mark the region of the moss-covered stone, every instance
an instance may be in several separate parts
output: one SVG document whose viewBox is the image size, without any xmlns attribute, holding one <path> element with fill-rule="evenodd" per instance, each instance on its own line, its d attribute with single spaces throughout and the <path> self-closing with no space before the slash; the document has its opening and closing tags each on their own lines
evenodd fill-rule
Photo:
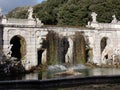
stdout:
<svg viewBox="0 0 120 90">
<path fill-rule="evenodd" d="M 58 41 L 57 41 L 59 37 L 58 36 L 55 32 L 51 31 L 49 31 L 47 37 L 47 62 L 49 65 L 57 63 L 57 61 L 58 57 L 57 59 L 58 51 L 57 52 L 58 49 Z"/>
<path fill-rule="evenodd" d="M 73 43 L 74 41 L 74 63 L 77 64 L 81 64 L 79 63 L 84 64 L 86 63 L 85 56 L 85 47 L 86 45 L 85 40 L 83 34 L 85 33 L 81 32 L 76 32 L 74 36 Z"/>
<path fill-rule="evenodd" d="M 67 52 L 67 50 L 69 46 L 69 44 L 66 37 L 60 36 L 55 32 L 53 31 L 49 31 L 48 35 L 47 36 L 47 61 L 49 62 L 47 62 L 50 66 L 52 63 L 52 65 L 56 64 L 60 64 L 65 63 L 65 55 Z"/>
</svg>

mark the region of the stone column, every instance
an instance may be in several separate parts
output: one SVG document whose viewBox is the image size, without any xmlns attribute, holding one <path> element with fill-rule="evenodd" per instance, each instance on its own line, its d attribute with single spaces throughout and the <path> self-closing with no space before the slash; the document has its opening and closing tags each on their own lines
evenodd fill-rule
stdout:
<svg viewBox="0 0 120 90">
<path fill-rule="evenodd" d="M 93 63 L 96 63 L 97 65 L 101 65 L 101 60 L 100 47 L 100 38 L 98 30 L 96 33 L 95 31 L 94 41 L 93 54 Z"/>
<path fill-rule="evenodd" d="M 32 67 L 37 65 L 36 53 L 35 46 L 35 39 L 34 30 L 29 28 L 29 31 L 31 31 L 27 33 L 29 33 L 26 38 L 27 38 L 26 43 L 27 46 L 26 47 L 27 52 L 26 50 L 27 55 L 26 53 L 27 62 L 26 69 L 28 69 L 28 70 Z"/>
<path fill-rule="evenodd" d="M 3 51 L 5 55 L 7 55 L 9 42 L 8 35 L 8 31 L 4 26 L 3 33 Z"/>
</svg>

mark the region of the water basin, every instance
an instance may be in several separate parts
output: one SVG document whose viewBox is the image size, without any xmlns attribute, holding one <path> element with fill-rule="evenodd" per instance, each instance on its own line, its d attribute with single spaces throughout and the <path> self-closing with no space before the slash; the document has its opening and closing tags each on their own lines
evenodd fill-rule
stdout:
<svg viewBox="0 0 120 90">
<path fill-rule="evenodd" d="M 75 73 L 76 72 L 81 74 L 76 75 L 72 74 L 74 75 L 59 75 L 56 73 L 62 73 L 67 71 L 68 69 L 68 68 L 64 66 L 60 66 L 59 68 L 59 66 L 55 66 L 55 69 L 54 67 L 48 68 L 48 70 L 41 72 L 37 72 L 21 75 L 21 74 L 16 76 L 12 76 L 8 77 L 0 78 L 0 80 L 41 80 L 52 79 L 59 78 L 59 79 L 64 77 L 65 78 L 78 77 L 93 76 L 101 76 L 116 75 L 120 75 L 120 69 L 118 68 L 90 68 L 78 65 L 79 66 L 74 66 L 72 67 Z"/>
</svg>

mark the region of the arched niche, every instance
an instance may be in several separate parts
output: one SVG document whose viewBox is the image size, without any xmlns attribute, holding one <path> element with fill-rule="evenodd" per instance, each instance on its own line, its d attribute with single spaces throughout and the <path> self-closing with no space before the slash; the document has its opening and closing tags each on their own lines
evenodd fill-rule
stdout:
<svg viewBox="0 0 120 90">
<path fill-rule="evenodd" d="M 108 43 L 108 37 L 103 37 L 100 42 L 100 43 L 101 55 L 103 51 L 104 50 Z"/>
<path fill-rule="evenodd" d="M 20 60 L 24 58 L 26 54 L 26 42 L 24 38 L 25 37 L 23 37 L 19 35 L 16 35 L 12 37 L 10 41 L 10 45 L 12 45 L 11 50 L 11 57 L 14 57 L 18 59 L 16 60 Z"/>
</svg>

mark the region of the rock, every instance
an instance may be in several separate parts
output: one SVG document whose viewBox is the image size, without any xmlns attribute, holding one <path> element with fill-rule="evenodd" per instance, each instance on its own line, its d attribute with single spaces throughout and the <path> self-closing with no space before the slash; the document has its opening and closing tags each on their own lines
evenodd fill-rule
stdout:
<svg viewBox="0 0 120 90">
<path fill-rule="evenodd" d="M 74 70 L 73 68 L 69 68 L 67 71 L 54 74 L 57 75 L 66 76 L 73 75 L 76 76 L 81 75 L 83 74 L 75 71 Z"/>
<path fill-rule="evenodd" d="M 17 59 L 13 57 L 8 59 L 4 57 L 4 61 L 3 59 L 2 62 L 0 65 L 0 75 L 6 76 L 9 75 L 15 75 L 16 74 L 25 72 L 25 70 L 23 66 L 20 61 L 17 61 Z"/>
<path fill-rule="evenodd" d="M 64 70 L 68 69 L 64 66 L 62 65 L 52 65 L 48 67 L 48 70 L 55 71 Z"/>
</svg>

